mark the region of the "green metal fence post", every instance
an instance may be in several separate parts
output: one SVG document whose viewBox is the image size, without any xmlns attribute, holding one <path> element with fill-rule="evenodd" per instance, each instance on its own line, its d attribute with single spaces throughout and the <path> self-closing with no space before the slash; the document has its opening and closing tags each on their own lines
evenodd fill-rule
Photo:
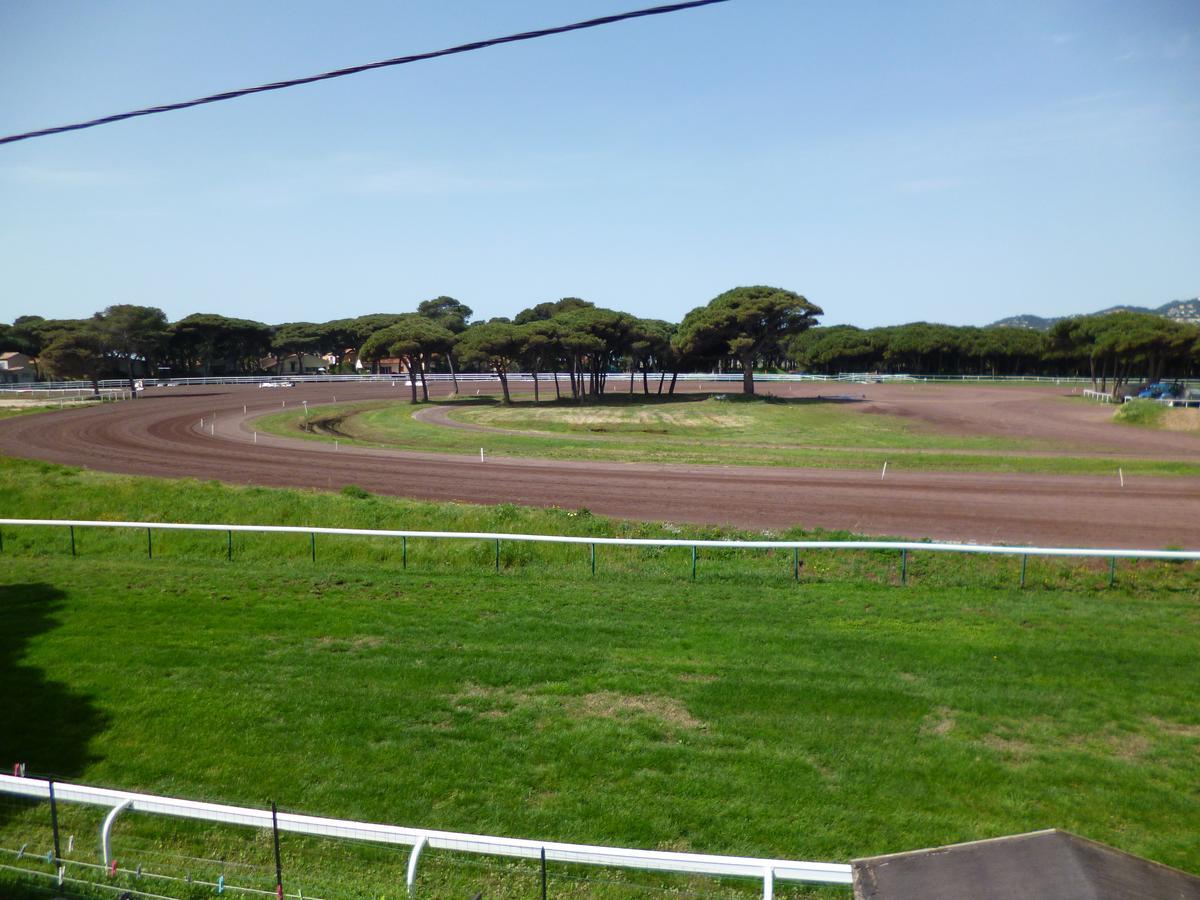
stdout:
<svg viewBox="0 0 1200 900">
<path fill-rule="evenodd" d="M 692 567 L 692 578 L 694 581 L 696 577 L 697 561 L 697 549 L 694 544 L 691 549 Z"/>
<path fill-rule="evenodd" d="M 407 568 L 407 536 L 402 536 L 402 568 Z"/>
<path fill-rule="evenodd" d="M 150 528 L 147 528 L 147 539 L 148 559 L 152 559 L 152 533 Z"/>
<path fill-rule="evenodd" d="M 314 564 L 316 559 L 315 546 L 315 532 L 310 532 L 310 550 L 311 560 Z"/>
<path fill-rule="evenodd" d="M 499 573 L 500 565 L 500 539 L 496 539 L 495 544 L 495 571 Z"/>
<path fill-rule="evenodd" d="M 2 532 L 0 532 L 0 553 L 4 552 L 3 551 L 3 541 Z"/>
<path fill-rule="evenodd" d="M 1026 582 L 1026 575 L 1027 555 L 1022 555 L 1021 559 L 1020 578 L 1020 587 L 1024 589 Z"/>
<path fill-rule="evenodd" d="M 1109 577 L 1108 585 L 1110 588 L 1114 586 L 1115 581 L 1115 577 L 1116 557 L 1110 558 Z"/>
<path fill-rule="evenodd" d="M 69 528 L 70 533 L 71 549 L 72 557 L 76 557 L 76 546 L 74 530 L 74 526 L 72 524 Z"/>
<path fill-rule="evenodd" d="M 227 561 L 232 561 L 232 530 L 227 531 Z"/>
<path fill-rule="evenodd" d="M 903 548 L 901 552 L 901 581 L 902 585 L 907 585 L 907 548 Z"/>
<path fill-rule="evenodd" d="M 793 570 L 794 580 L 799 581 L 799 558 L 798 547 L 793 547 Z"/>
<path fill-rule="evenodd" d="M 591 574 L 594 576 L 596 572 L 596 546 L 593 542 L 590 546 L 591 546 Z"/>
</svg>

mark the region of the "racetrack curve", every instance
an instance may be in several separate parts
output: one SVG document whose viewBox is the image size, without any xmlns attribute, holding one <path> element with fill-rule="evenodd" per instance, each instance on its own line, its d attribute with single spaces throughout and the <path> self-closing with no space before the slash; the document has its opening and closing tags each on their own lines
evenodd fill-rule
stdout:
<svg viewBox="0 0 1200 900">
<path fill-rule="evenodd" d="M 306 399 L 311 404 L 407 396 L 405 389 L 382 384 L 315 383 L 274 390 L 237 386 L 153 389 L 140 400 L 0 421 L 0 452 L 126 474 L 213 479 L 234 483 L 336 490 L 353 483 L 373 492 L 421 499 L 588 508 L 598 514 L 626 518 L 733 525 L 751 529 L 780 529 L 796 525 L 916 538 L 1074 546 L 1159 548 L 1165 546 L 1200 547 L 1200 478 L 1128 477 L 1123 489 L 1116 477 L 891 471 L 881 480 L 879 471 L 636 464 L 469 457 L 354 447 L 260 435 L 257 444 L 247 421 Z M 1191 436 L 1161 436 L 1122 429 L 1098 432 L 1115 441 L 1113 452 L 1187 459 L 1196 445 Z M 995 423 L 1003 415 L 962 397 L 962 414 Z M 1095 414 L 1084 406 L 1071 433 L 1094 427 Z M 863 391 L 878 394 L 885 412 L 899 394 L 864 385 Z M 1019 401 L 1012 389 L 996 389 L 996 404 Z M 785 388 L 788 393 L 819 393 L 807 385 Z"/>
</svg>

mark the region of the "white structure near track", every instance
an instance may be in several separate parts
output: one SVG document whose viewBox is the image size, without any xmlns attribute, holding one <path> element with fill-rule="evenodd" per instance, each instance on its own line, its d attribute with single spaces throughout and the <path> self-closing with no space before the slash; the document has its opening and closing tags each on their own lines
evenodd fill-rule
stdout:
<svg viewBox="0 0 1200 900">
<path fill-rule="evenodd" d="M 853 875 L 849 864 L 645 850 L 553 842 L 442 831 L 313 816 L 210 803 L 73 784 L 53 782 L 54 801 L 106 807 L 110 810 L 101 827 L 100 844 L 105 867 L 113 865 L 112 828 L 118 816 L 139 813 L 270 830 L 277 819 L 278 831 L 411 847 L 406 880 L 409 892 L 415 891 L 420 854 L 426 847 L 487 856 L 540 860 L 544 852 L 546 862 L 683 874 L 762 880 L 764 898 L 773 898 L 775 881 L 849 885 Z M 51 781 L 0 774 L 0 794 L 43 800 L 50 800 Z"/>
</svg>

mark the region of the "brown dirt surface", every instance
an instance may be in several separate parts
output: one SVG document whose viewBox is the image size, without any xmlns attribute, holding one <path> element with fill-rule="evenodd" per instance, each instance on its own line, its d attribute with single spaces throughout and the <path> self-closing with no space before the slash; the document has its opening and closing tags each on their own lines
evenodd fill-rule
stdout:
<svg viewBox="0 0 1200 900">
<path fill-rule="evenodd" d="M 896 471 L 882 481 L 875 471 L 577 462 L 467 457 L 350 447 L 261 435 L 255 445 L 247 420 L 282 408 L 333 402 L 407 397 L 403 387 L 381 384 L 302 384 L 290 389 L 225 386 L 153 389 L 136 401 L 13 418 L 0 422 L 0 452 L 128 474 L 224 480 L 233 483 L 336 490 L 353 483 L 373 492 L 421 499 L 588 508 L 602 515 L 778 529 L 795 525 L 918 538 L 1104 547 L 1200 547 L 1200 478 L 1129 477 L 1123 490 L 1115 477 Z M 1024 437 L 1126 456 L 1198 460 L 1200 448 L 1195 435 L 1116 427 L 1107 421 L 1112 408 L 1070 400 L 1070 389 L 912 385 L 824 385 L 808 383 L 764 385 L 760 388 L 795 397 L 847 392 L 867 396 L 863 409 L 908 416 L 944 432 Z M 709 383 L 688 389 L 731 392 L 737 385 Z M 215 434 L 208 433 L 215 412 Z"/>
</svg>

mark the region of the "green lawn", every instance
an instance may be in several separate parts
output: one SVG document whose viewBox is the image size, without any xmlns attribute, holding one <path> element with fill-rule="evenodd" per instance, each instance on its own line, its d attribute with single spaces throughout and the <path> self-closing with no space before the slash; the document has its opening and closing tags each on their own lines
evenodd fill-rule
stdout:
<svg viewBox="0 0 1200 900">
<path fill-rule="evenodd" d="M 466 430 L 419 420 L 413 415 L 432 407 L 391 401 L 321 406 L 309 415 L 291 410 L 255 419 L 256 429 L 276 434 L 425 452 L 476 453 L 483 445 L 491 455 L 583 460 L 836 468 L 879 468 L 885 460 L 896 469 L 1076 474 L 1111 474 L 1117 466 L 1140 475 L 1200 475 L 1200 463 L 1072 456 L 1047 444 L 1003 438 L 946 434 L 899 417 L 864 412 L 848 402 L 745 400 L 734 394 L 722 399 L 692 396 L 664 399 L 613 395 L 594 405 L 521 400 L 506 408 L 490 397 L 440 401 L 457 421 L 521 432 L 512 434 Z"/>
<path fill-rule="evenodd" d="M 1102 566 L 1031 560 L 1028 591 L 1015 589 L 1016 560 L 912 556 L 908 588 L 898 587 L 895 553 L 811 554 L 796 584 L 785 553 L 705 553 L 693 583 L 688 550 L 603 550 L 595 578 L 585 548 L 505 546 L 497 573 L 490 544 L 411 541 L 406 568 L 394 542 L 320 538 L 314 564 L 306 537 L 239 536 L 229 563 L 224 535 L 156 535 L 152 561 L 139 532 L 79 531 L 73 558 L 66 529 L 19 529 L 4 527 L 0 575 L 0 761 L 25 760 L 32 773 L 204 799 L 404 824 L 558 840 L 834 860 L 1058 825 L 1185 869 L 1200 870 L 1200 792 L 1196 780 L 1200 573 L 1194 565 L 1124 564 L 1111 591 Z M 563 531 L 582 534 L 719 534 L 719 530 L 605 521 L 577 511 L 488 508 L 134 478 L 7 460 L 0 463 L 0 499 L 9 515 L 172 519 Z M 117 824 L 116 847 L 121 865 L 271 889 L 269 839 L 133 815 Z M 285 882 L 307 895 L 399 896 L 406 853 L 284 836 Z M 532 896 L 536 869 L 431 853 L 420 867 L 425 896 Z M 640 896 L 626 881 L 660 889 L 705 890 L 709 882 L 554 870 L 552 896 Z M 48 849 L 47 811 L 0 801 L 0 847 Z M 95 860 L 96 812 L 64 807 L 63 831 L 78 836 L 72 859 Z"/>
</svg>

